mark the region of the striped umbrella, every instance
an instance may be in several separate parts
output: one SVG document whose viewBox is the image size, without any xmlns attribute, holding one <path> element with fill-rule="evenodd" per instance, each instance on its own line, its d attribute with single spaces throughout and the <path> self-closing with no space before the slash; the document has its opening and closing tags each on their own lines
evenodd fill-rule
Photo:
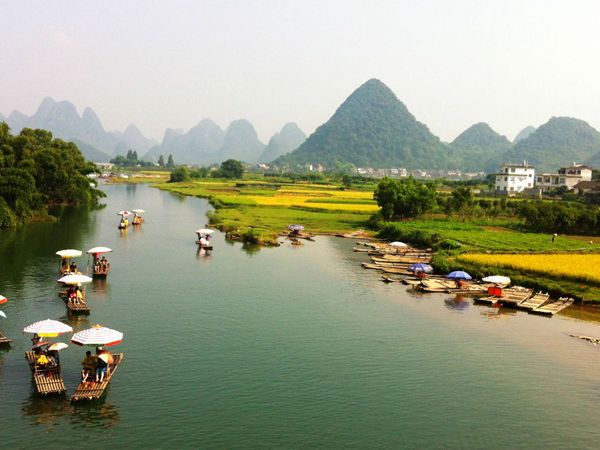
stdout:
<svg viewBox="0 0 600 450">
<path fill-rule="evenodd" d="M 424 272 L 424 273 L 428 273 L 433 271 L 433 268 L 429 265 L 421 263 L 417 263 L 412 265 L 407 269 L 407 271 L 415 273 Z"/>
<path fill-rule="evenodd" d="M 92 278 L 88 277 L 84 275 L 74 274 L 76 275 L 68 275 L 61 278 L 57 280 L 59 283 L 68 284 L 74 284 L 87 283 L 93 281 Z"/>
<path fill-rule="evenodd" d="M 72 327 L 55 320 L 48 319 L 46 320 L 40 321 L 30 325 L 23 330 L 23 332 L 32 333 L 36 333 L 42 337 L 55 337 L 64 333 L 68 332 L 72 333 L 73 331 Z"/>
<path fill-rule="evenodd" d="M 95 347 L 115 345 L 121 343 L 124 334 L 115 330 L 104 327 L 100 325 L 95 325 L 89 329 L 78 332 L 73 335 L 71 342 L 78 345 L 83 346 Z"/>
<path fill-rule="evenodd" d="M 7 298 L 1 295 L 0 296 L 0 304 L 7 302 Z"/>
</svg>

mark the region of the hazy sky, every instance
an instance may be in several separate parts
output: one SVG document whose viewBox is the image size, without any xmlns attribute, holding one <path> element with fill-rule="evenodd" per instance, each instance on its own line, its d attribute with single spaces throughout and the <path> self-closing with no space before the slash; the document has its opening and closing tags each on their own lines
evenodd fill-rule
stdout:
<svg viewBox="0 0 600 450">
<path fill-rule="evenodd" d="M 145 135 L 161 140 L 166 127 L 188 129 L 204 118 L 211 118 L 224 129 L 232 120 L 246 118 L 254 125 L 264 143 L 287 122 L 296 122 L 308 135 L 330 118 L 337 108 L 359 85 L 374 77 L 388 85 L 415 116 L 443 140 L 450 141 L 475 122 L 487 122 L 493 129 L 511 139 L 526 125 L 539 126 L 553 116 L 578 117 L 600 130 L 600 2 L 579 0 L 428 0 L 360 1 L 356 0 L 174 1 L 74 1 L 4 1 L 0 10 L 0 112 L 7 116 L 14 108 L 31 116 L 45 96 L 73 102 L 81 115 L 86 105 L 95 110 L 107 130 L 122 129 L 134 122 Z"/>
</svg>

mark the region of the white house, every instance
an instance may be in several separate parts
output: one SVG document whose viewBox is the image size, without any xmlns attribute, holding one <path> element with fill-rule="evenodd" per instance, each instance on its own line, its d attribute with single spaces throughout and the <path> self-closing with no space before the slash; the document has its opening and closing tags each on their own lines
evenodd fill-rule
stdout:
<svg viewBox="0 0 600 450">
<path fill-rule="evenodd" d="M 527 160 L 520 164 L 506 164 L 501 167 L 499 173 L 496 174 L 495 190 L 497 194 L 502 194 L 513 195 L 522 191 L 527 188 L 531 188 L 534 186 L 535 168 L 527 164 Z"/>
<path fill-rule="evenodd" d="M 554 174 L 538 174 L 536 177 L 536 187 L 541 189 L 543 193 L 556 189 L 562 186 L 566 186 L 569 190 L 573 189 L 575 185 L 582 181 L 591 181 L 592 175 L 592 168 L 587 166 L 573 164 L 571 167 L 561 168 Z"/>
</svg>

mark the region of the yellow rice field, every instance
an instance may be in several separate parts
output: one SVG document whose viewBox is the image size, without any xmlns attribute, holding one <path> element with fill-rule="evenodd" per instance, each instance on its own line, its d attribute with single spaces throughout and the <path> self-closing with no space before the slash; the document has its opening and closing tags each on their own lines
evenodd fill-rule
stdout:
<svg viewBox="0 0 600 450">
<path fill-rule="evenodd" d="M 479 264 L 490 265 L 512 269 L 551 275 L 553 278 L 564 278 L 588 281 L 595 284 L 600 284 L 600 255 L 559 254 L 547 255 L 486 255 L 477 254 L 473 255 L 460 255 L 457 260 Z"/>
<path fill-rule="evenodd" d="M 344 191 L 338 189 L 324 190 L 291 189 L 284 188 L 277 191 L 278 195 L 292 194 L 293 195 L 304 195 L 314 197 L 319 196 L 323 196 L 339 198 L 356 199 L 362 199 L 373 200 L 373 192 Z"/>
<path fill-rule="evenodd" d="M 312 196 L 288 195 L 280 196 L 278 195 L 273 197 L 263 196 L 247 196 L 260 205 L 265 206 L 269 206 L 288 207 L 292 206 L 301 207 L 308 207 L 316 209 L 349 211 L 368 212 L 375 212 L 379 208 L 375 205 L 355 204 L 333 203 L 310 203 L 316 197 Z"/>
</svg>

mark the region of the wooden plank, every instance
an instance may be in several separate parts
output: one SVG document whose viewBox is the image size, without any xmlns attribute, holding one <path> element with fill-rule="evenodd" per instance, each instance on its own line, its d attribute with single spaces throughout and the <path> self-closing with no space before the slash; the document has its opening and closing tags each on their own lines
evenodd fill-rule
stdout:
<svg viewBox="0 0 600 450">
<path fill-rule="evenodd" d="M 38 393 L 43 395 L 54 394 L 61 394 L 66 392 L 66 390 L 62 376 L 60 364 L 56 366 L 48 366 L 44 368 L 40 367 L 36 367 L 35 361 L 37 357 L 33 351 L 26 351 L 26 358 L 30 367 Z"/>
<path fill-rule="evenodd" d="M 90 401 L 98 398 L 103 394 L 116 370 L 123 359 L 123 353 L 113 354 L 114 365 L 110 363 L 102 383 L 95 383 L 94 386 L 87 386 L 81 381 L 75 393 L 71 398 L 71 402 L 78 401 Z M 94 374 L 89 376 L 95 376 Z"/>
<path fill-rule="evenodd" d="M 541 293 L 536 294 L 532 297 L 523 301 L 516 305 L 520 308 L 526 309 L 530 310 L 542 306 L 549 298 L 549 294 L 545 294 Z"/>
<path fill-rule="evenodd" d="M 566 308 L 573 304 L 574 300 L 572 298 L 568 298 L 560 298 L 558 301 L 546 304 L 546 305 L 532 309 L 529 313 L 533 313 L 553 315 Z"/>
<path fill-rule="evenodd" d="M 0 344 L 8 344 L 12 342 L 13 341 L 7 338 L 0 332 Z"/>
<path fill-rule="evenodd" d="M 89 312 L 90 308 L 85 301 L 85 298 L 79 302 L 73 301 L 68 295 L 68 291 L 60 291 L 59 294 L 60 298 L 64 301 L 69 310 L 73 312 Z"/>
</svg>

